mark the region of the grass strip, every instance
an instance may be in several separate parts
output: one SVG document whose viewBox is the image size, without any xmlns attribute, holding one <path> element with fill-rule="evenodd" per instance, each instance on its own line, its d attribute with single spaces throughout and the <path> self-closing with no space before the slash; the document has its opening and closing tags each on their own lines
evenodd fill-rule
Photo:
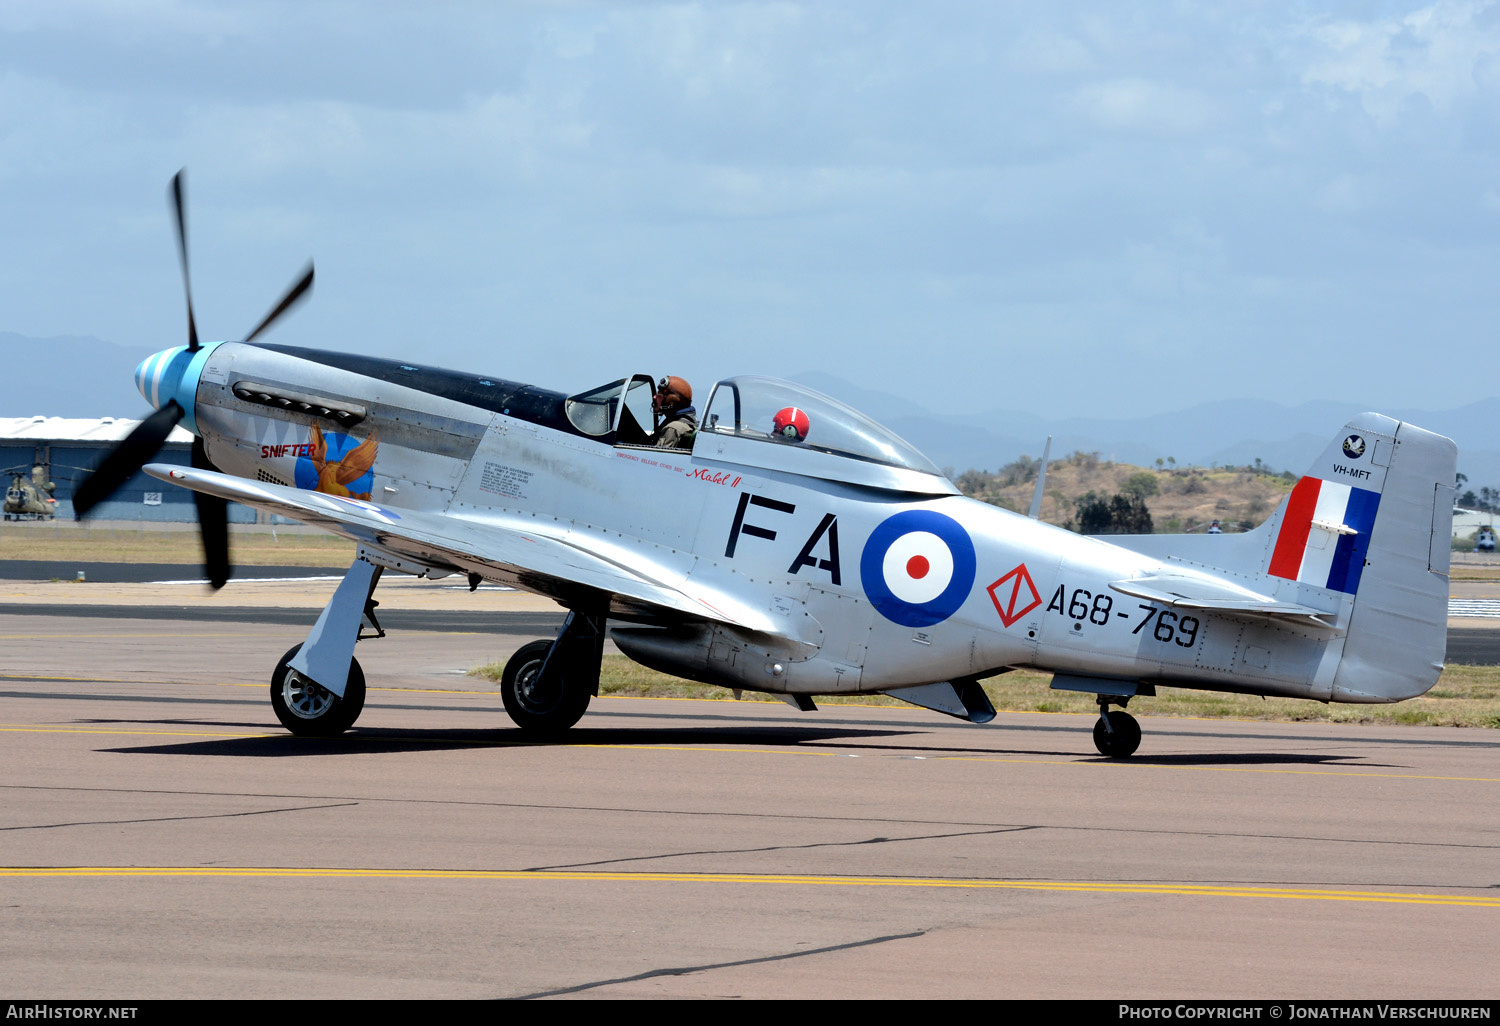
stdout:
<svg viewBox="0 0 1500 1026">
<path fill-rule="evenodd" d="M 1158 686 L 1158 696 L 1139 700 L 1138 709 L 1146 715 L 1273 721 L 1500 728 L 1500 667 L 1452 665 L 1445 670 L 1437 685 L 1424 696 L 1394 705 L 1323 704 L 1307 700 L 1245 696 Z M 1050 689 L 1051 674 L 1032 671 L 1014 671 L 983 682 L 984 687 L 997 711 L 1093 714 L 1098 710 L 1092 695 Z M 730 689 L 688 682 L 644 667 L 619 654 L 604 658 L 599 691 L 601 695 L 722 700 L 734 700 Z M 906 706 L 898 699 L 882 695 L 818 696 L 818 705 L 854 704 Z M 470 675 L 499 683 L 504 663 L 497 662 L 471 668 Z M 741 700 L 781 702 L 776 696 L 744 691 Z"/>
<path fill-rule="evenodd" d="M 197 530 L 174 531 L 94 528 L 29 523 L 24 525 L 8 524 L 0 532 L 0 560 L 36 560 L 119 563 L 201 564 L 204 558 Z M 272 533 L 231 532 L 231 560 L 238 566 L 278 565 L 347 568 L 354 555 L 354 543 L 310 528 L 291 527 Z"/>
</svg>

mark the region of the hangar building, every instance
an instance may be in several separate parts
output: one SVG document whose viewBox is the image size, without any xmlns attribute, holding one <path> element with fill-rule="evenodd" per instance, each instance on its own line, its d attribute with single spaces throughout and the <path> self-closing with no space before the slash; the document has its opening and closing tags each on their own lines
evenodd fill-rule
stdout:
<svg viewBox="0 0 1500 1026">
<path fill-rule="evenodd" d="M 28 475 L 35 464 L 45 467 L 54 485 L 58 519 L 73 520 L 72 497 L 76 488 L 103 457 L 141 422 L 137 420 L 113 418 L 82 419 L 35 416 L 0 418 L 0 469 L 5 484 L 16 473 Z M 138 472 L 91 514 L 90 520 L 194 522 L 197 516 L 191 492 Z M 190 466 L 192 434 L 176 426 L 153 462 Z M 233 523 L 255 523 L 255 510 L 230 502 L 228 519 Z"/>
</svg>

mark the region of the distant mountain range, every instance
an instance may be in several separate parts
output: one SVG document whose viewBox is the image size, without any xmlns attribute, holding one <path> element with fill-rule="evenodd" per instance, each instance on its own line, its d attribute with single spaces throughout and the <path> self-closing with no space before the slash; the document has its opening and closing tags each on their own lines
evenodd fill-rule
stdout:
<svg viewBox="0 0 1500 1026">
<path fill-rule="evenodd" d="M 894 430 L 939 465 L 960 473 L 967 469 L 995 470 L 1023 454 L 1039 457 L 1049 434 L 1054 458 L 1078 450 L 1099 453 L 1103 458 L 1152 467 L 1157 459 L 1175 458 L 1178 465 L 1250 465 L 1257 459 L 1276 470 L 1305 471 L 1349 418 L 1370 408 L 1336 401 L 1314 401 L 1290 407 L 1264 400 L 1238 400 L 1199 404 L 1174 412 L 1115 419 L 1078 417 L 1051 419 L 1004 409 L 934 414 L 899 396 L 862 389 L 828 373 L 808 372 L 794 379 L 859 409 Z M 1459 468 L 1473 488 L 1500 483 L 1500 397 L 1444 411 L 1403 408 L 1374 410 L 1453 438 L 1459 447 Z"/>
<path fill-rule="evenodd" d="M 150 411 L 132 382 L 136 366 L 154 351 L 144 347 L 125 347 L 89 336 L 63 336 L 41 339 L 0 331 L 0 366 L 5 386 L 0 392 L 0 417 L 27 417 L 34 416 L 90 418 L 107 416 L 138 419 Z"/>
<path fill-rule="evenodd" d="M 1053 456 L 1096 451 L 1104 458 L 1147 467 L 1171 456 L 1179 465 L 1250 464 L 1257 458 L 1274 469 L 1302 472 L 1349 418 L 1366 407 L 1337 401 L 1317 401 L 1290 407 L 1263 400 L 1238 400 L 1194 405 L 1178 411 L 1131 418 L 1048 418 L 1006 409 L 934 412 L 900 396 L 861 388 L 835 375 L 808 371 L 792 379 L 843 401 L 883 423 L 924 452 L 941 468 L 995 470 L 1021 455 L 1039 456 L 1048 435 L 1053 435 Z M 152 350 L 122 346 L 84 335 L 40 339 L 0 331 L 0 361 L 5 381 L 0 416 L 141 417 L 147 408 L 133 387 L 133 370 Z M 1377 410 L 1454 438 L 1459 447 L 1459 469 L 1476 489 L 1483 484 L 1500 488 L 1500 397 L 1442 411 L 1405 408 Z"/>
</svg>

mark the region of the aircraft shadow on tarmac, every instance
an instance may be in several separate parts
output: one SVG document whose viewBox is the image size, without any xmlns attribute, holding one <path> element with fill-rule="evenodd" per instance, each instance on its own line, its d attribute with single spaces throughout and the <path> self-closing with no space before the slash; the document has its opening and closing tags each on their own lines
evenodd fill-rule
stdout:
<svg viewBox="0 0 1500 1026">
<path fill-rule="evenodd" d="M 694 727 L 651 729 L 573 729 L 557 740 L 528 739 L 517 729 L 476 730 L 472 729 L 358 729 L 334 738 L 299 738 L 286 733 L 244 738 L 225 738 L 100 749 L 109 752 L 129 754 L 166 754 L 255 758 L 307 757 L 480 748 L 712 746 L 745 745 L 792 747 L 803 743 L 825 745 L 832 741 L 898 736 L 907 732 L 839 727 Z M 157 726 L 264 728 L 263 724 L 214 724 L 203 721 L 149 721 Z M 884 746 L 870 746 L 873 752 Z"/>
<path fill-rule="evenodd" d="M 806 745 L 858 755 L 929 759 L 989 757 L 994 758 L 1036 757 L 1073 759 L 1080 762 L 1115 762 L 1078 749 L 1060 750 L 1013 747 L 982 747 L 892 743 L 889 739 L 907 736 L 915 731 L 849 727 L 800 725 L 755 727 L 700 726 L 673 728 L 575 728 L 556 740 L 528 739 L 516 729 L 358 729 L 333 738 L 308 738 L 276 733 L 253 737 L 221 738 L 100 749 L 111 753 L 216 756 L 239 758 L 301 758 L 482 748 L 589 747 L 718 747 L 740 745 L 790 748 Z M 1372 762 L 1357 754 L 1311 754 L 1291 752 L 1224 752 L 1133 757 L 1129 766 L 1357 766 L 1363 768 L 1392 768 L 1392 764 Z M 265 724 L 192 720 L 90 721 L 168 727 L 267 729 Z"/>
<path fill-rule="evenodd" d="M 1373 769 L 1377 768 L 1386 769 L 1399 768 L 1398 764 L 1374 762 L 1357 755 L 1336 755 L 1279 752 L 1275 753 L 1213 753 L 1149 756 L 1136 755 L 1129 760 L 1130 764 L 1140 766 L 1190 767 L 1201 766 L 1265 766 L 1284 765 L 1347 766 Z M 1109 762 L 1107 758 L 1097 757 L 1086 761 Z"/>
</svg>

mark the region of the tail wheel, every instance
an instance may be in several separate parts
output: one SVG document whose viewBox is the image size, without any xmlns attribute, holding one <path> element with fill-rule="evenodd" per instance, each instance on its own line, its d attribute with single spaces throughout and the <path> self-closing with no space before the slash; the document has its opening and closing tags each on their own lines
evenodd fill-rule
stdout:
<svg viewBox="0 0 1500 1026">
<path fill-rule="evenodd" d="M 278 663 L 272 676 L 270 688 L 271 702 L 279 722 L 294 735 L 320 737 L 334 736 L 348 730 L 358 718 L 365 702 L 366 690 L 365 678 L 357 660 L 351 660 L 344 696 L 340 697 L 294 669 L 289 664 L 303 646 L 298 645 L 287 652 Z"/>
<path fill-rule="evenodd" d="M 593 683 L 565 670 L 544 679 L 541 671 L 554 642 L 542 640 L 523 645 L 507 662 L 501 680 L 502 698 L 507 712 L 518 727 L 527 733 L 541 735 L 560 733 L 573 726 L 584 714 L 592 697 Z M 567 653 L 560 651 L 557 656 L 564 659 Z"/>
<path fill-rule="evenodd" d="M 1113 758 L 1125 758 L 1133 754 L 1139 746 L 1142 735 L 1141 728 L 1133 716 L 1123 711 L 1111 712 L 1104 711 L 1093 728 L 1093 737 L 1096 747 L 1101 754 Z"/>
</svg>

